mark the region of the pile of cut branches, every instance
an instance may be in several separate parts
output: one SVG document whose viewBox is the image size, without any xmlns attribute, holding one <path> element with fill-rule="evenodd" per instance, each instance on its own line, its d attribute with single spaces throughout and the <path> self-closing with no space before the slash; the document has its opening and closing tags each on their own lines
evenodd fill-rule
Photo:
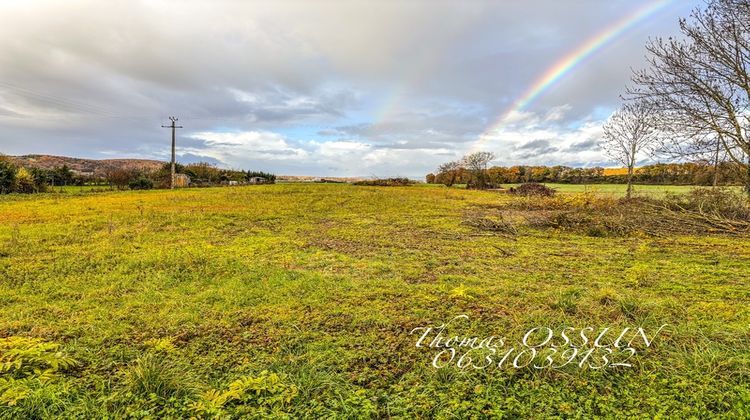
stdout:
<svg viewBox="0 0 750 420">
<path fill-rule="evenodd" d="M 513 237 L 517 235 L 518 231 L 515 225 L 508 216 L 499 211 L 484 211 L 481 209 L 477 208 L 466 211 L 463 218 L 463 224 L 474 228 L 478 231 L 488 234 L 497 234 L 505 236 Z"/>
<path fill-rule="evenodd" d="M 660 216 L 663 225 L 667 228 L 685 230 L 692 232 L 705 233 L 746 234 L 750 233 L 750 206 L 747 199 L 740 194 L 727 189 L 715 189 L 701 188 L 682 195 L 670 195 L 660 200 L 648 200 L 645 207 Z"/>
<path fill-rule="evenodd" d="M 639 232 L 653 236 L 704 234 L 750 235 L 750 205 L 743 195 L 728 189 L 713 189 L 701 188 L 682 195 L 671 194 L 661 198 L 646 198 L 620 199 L 592 194 L 581 194 L 553 197 L 520 197 L 500 208 L 494 207 L 491 212 L 500 212 L 499 220 L 504 220 L 513 215 L 519 216 L 525 221 L 525 225 L 534 228 L 551 228 L 582 233 L 592 236 L 626 236 Z M 472 225 L 482 230 L 491 230 L 486 222 L 478 223 L 482 216 L 474 213 Z"/>
</svg>

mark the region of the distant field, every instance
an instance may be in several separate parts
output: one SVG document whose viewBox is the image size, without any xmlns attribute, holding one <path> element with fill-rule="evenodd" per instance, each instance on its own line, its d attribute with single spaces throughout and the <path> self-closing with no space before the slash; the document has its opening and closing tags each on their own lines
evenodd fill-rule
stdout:
<svg viewBox="0 0 750 420">
<path fill-rule="evenodd" d="M 4 196 L 0 201 L 0 349 L 32 347 L 23 358 L 32 364 L 68 356 L 77 362 L 44 380 L 32 369 L 10 381 L 0 374 L 0 418 L 210 417 L 359 418 L 618 417 L 746 417 L 750 396 L 750 288 L 750 239 L 717 236 L 603 237 L 522 227 L 514 237 L 477 230 L 464 222 L 475 209 L 493 210 L 514 198 L 501 194 L 431 186 L 383 188 L 333 184 L 280 184 L 246 187 Z M 668 324 L 653 346 L 633 358 L 633 368 L 595 370 L 590 368 L 467 370 L 430 367 L 434 351 L 415 347 L 414 327 L 439 325 L 462 313 L 470 317 L 466 334 L 519 338 L 531 327 L 655 328 Z M 591 189 L 620 194 L 624 185 L 573 186 L 558 185 L 565 192 Z M 639 191 L 685 190 L 689 187 L 648 187 Z M 49 351 L 29 338 L 60 346 Z"/>
<path fill-rule="evenodd" d="M 103 192 L 112 190 L 109 186 L 101 185 L 84 185 L 82 186 L 62 186 L 48 187 L 48 192 L 53 193 L 57 193 L 61 192 L 66 193 L 72 193 L 95 192 Z"/>
</svg>

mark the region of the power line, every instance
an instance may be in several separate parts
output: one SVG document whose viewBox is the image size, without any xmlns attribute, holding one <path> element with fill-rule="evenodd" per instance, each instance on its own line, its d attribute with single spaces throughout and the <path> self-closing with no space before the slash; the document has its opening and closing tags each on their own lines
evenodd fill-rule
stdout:
<svg viewBox="0 0 750 420">
<path fill-rule="evenodd" d="M 69 98 L 42 92 L 24 87 L 18 86 L 4 81 L 0 81 L 0 88 L 4 88 L 19 96 L 59 107 L 65 111 L 72 111 L 84 114 L 88 116 L 93 116 L 103 118 L 132 119 L 148 119 L 153 118 L 153 115 L 125 115 L 112 112 L 97 105 L 73 100 Z M 183 119 L 199 121 L 245 121 L 250 119 L 250 115 L 237 115 L 233 116 L 192 116 L 184 117 Z"/>
<path fill-rule="evenodd" d="M 0 80 L 0 88 L 4 88 L 14 94 L 24 98 L 33 100 L 60 107 L 65 111 L 73 111 L 91 117 L 125 119 L 153 119 L 155 115 L 130 115 L 118 114 L 95 104 L 77 101 L 64 97 L 47 93 L 43 93 L 37 90 L 31 89 L 6 82 Z"/>
<path fill-rule="evenodd" d="M 60 106 L 68 110 L 76 111 L 93 114 L 98 116 L 107 117 L 117 117 L 97 106 L 76 101 L 63 97 L 46 93 L 39 92 L 28 88 L 18 86 L 5 82 L 0 81 L 0 87 L 7 89 L 12 91 L 20 96 L 54 105 Z"/>
</svg>

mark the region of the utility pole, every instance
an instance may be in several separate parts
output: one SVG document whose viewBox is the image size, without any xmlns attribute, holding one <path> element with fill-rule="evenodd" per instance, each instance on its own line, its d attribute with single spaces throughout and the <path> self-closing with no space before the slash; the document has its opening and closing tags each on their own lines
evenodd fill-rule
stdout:
<svg viewBox="0 0 750 420">
<path fill-rule="evenodd" d="M 178 128 L 184 128 L 181 126 L 176 126 L 176 122 L 179 121 L 177 117 L 173 116 L 169 118 L 172 124 L 167 126 L 163 125 L 160 127 L 165 128 L 171 128 L 172 137 L 171 150 L 171 177 L 170 188 L 174 190 L 175 184 L 175 130 Z"/>
</svg>

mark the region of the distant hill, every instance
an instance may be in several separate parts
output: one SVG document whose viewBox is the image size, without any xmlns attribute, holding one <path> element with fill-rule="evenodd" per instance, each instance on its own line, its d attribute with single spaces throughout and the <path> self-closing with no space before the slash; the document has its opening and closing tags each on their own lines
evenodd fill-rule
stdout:
<svg viewBox="0 0 750 420">
<path fill-rule="evenodd" d="M 149 171 L 160 169 L 166 162 L 146 159 L 106 159 L 100 160 L 58 156 L 33 154 L 18 156 L 0 155 L 11 160 L 15 165 L 30 168 L 52 169 L 66 165 L 77 174 L 104 176 L 110 169 L 135 169 Z M 306 176 L 289 176 L 279 175 L 276 180 L 291 182 L 355 182 L 370 179 L 362 177 L 328 177 Z"/>
<path fill-rule="evenodd" d="M 104 175 L 108 170 L 117 169 L 139 169 L 149 171 L 161 168 L 165 163 L 157 160 L 139 159 L 110 159 L 98 160 L 46 155 L 25 155 L 21 156 L 5 156 L 17 165 L 29 168 L 35 168 L 50 169 L 67 165 L 72 171 L 82 174 Z"/>
</svg>

